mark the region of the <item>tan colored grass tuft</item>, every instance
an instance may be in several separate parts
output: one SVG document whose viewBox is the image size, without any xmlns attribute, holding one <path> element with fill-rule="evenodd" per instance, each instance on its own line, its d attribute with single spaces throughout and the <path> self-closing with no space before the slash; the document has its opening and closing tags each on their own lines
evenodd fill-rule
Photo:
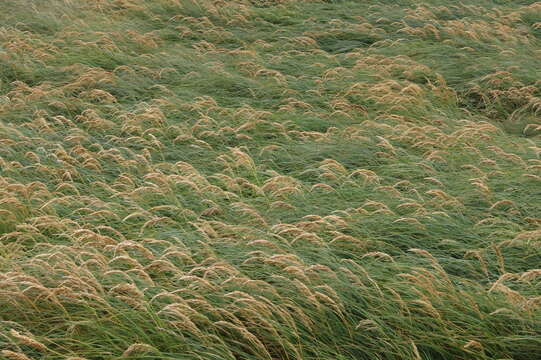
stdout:
<svg viewBox="0 0 541 360">
<path fill-rule="evenodd" d="M 122 353 L 121 358 L 127 358 L 134 355 L 140 355 L 149 353 L 156 352 L 156 349 L 152 346 L 147 344 L 141 343 L 135 343 L 131 345 Z"/>
<path fill-rule="evenodd" d="M 369 252 L 363 255 L 362 258 L 368 257 L 372 257 L 389 261 L 394 262 L 394 259 L 388 254 L 383 252 L 379 252 L 375 251 L 377 252 Z"/>
<path fill-rule="evenodd" d="M 8 359 L 11 360 L 32 360 L 32 359 L 25 355 L 25 354 L 8 350 L 2 350 L 0 353 Z"/>
<path fill-rule="evenodd" d="M 41 352 L 45 352 L 49 350 L 48 349 L 45 345 L 29 336 L 24 335 L 13 329 L 10 330 L 10 335 L 19 341 L 20 344 L 28 346 Z"/>
</svg>

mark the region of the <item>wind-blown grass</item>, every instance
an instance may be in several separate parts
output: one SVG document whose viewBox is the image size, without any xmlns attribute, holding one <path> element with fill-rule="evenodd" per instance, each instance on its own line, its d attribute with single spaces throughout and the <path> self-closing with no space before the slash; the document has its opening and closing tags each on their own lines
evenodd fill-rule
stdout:
<svg viewBox="0 0 541 360">
<path fill-rule="evenodd" d="M 0 17 L 0 345 L 5 359 L 439 359 L 538 359 L 541 352 L 541 123 L 538 116 L 541 110 L 541 3 L 529 1 L 466 0 L 457 4 L 446 1 L 321 1 L 59 0 L 43 2 L 4 0 Z"/>
</svg>

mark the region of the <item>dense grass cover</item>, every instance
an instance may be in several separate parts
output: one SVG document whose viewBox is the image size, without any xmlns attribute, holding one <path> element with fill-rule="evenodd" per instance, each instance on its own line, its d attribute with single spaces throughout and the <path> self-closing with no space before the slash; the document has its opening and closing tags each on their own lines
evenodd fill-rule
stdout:
<svg viewBox="0 0 541 360">
<path fill-rule="evenodd" d="M 0 350 L 4 359 L 213 359 L 217 360 L 438 359 L 540 359 L 541 350 L 541 3 L 527 0 L 420 0 L 297 1 L 245 0 L 3 0 L 0 6 Z"/>
</svg>

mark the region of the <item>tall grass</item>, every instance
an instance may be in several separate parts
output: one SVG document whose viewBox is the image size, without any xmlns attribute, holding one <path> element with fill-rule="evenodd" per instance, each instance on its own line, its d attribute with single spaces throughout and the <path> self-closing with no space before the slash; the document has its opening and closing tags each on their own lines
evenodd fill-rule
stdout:
<svg viewBox="0 0 541 360">
<path fill-rule="evenodd" d="M 0 349 L 5 359 L 406 359 L 538 359 L 541 353 L 541 244 L 541 97 L 538 70 L 541 66 L 541 4 L 531 1 L 365 1 L 63 0 L 42 2 L 6 0 L 0 13 Z"/>
</svg>

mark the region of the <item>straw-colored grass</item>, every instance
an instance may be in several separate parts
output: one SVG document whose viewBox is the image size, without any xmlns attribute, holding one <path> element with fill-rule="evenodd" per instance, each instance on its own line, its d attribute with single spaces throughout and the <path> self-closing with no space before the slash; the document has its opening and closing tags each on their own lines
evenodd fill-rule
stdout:
<svg viewBox="0 0 541 360">
<path fill-rule="evenodd" d="M 2 1 L 0 16 L 0 357 L 7 359 L 265 359 L 269 360 L 386 359 L 540 359 L 541 349 L 541 38 L 541 3 L 532 1 L 444 1 L 98 0 Z"/>
</svg>

